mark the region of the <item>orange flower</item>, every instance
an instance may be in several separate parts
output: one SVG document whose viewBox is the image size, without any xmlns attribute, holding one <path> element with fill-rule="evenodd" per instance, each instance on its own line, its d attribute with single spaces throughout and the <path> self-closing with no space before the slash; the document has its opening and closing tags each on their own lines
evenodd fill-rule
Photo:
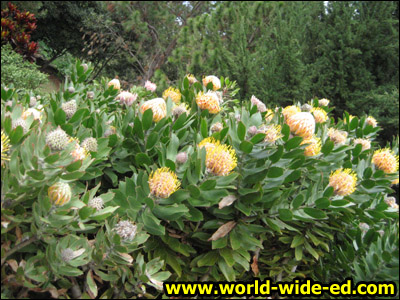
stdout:
<svg viewBox="0 0 400 300">
<path fill-rule="evenodd" d="M 220 89 L 221 87 L 221 83 L 219 78 L 213 75 L 208 76 L 204 77 L 202 81 L 204 86 L 207 86 L 208 83 L 212 82 L 214 91 Z"/>
<path fill-rule="evenodd" d="M 371 116 L 368 116 L 366 120 L 367 124 L 371 125 L 372 127 L 376 127 L 378 123 L 377 122 L 375 118 Z"/>
<path fill-rule="evenodd" d="M 314 133 L 315 129 L 315 121 L 313 115 L 307 112 L 298 112 L 287 119 L 286 123 L 290 128 L 291 132 L 304 138 L 307 139 L 312 137 Z"/>
<path fill-rule="evenodd" d="M 317 137 L 313 137 L 309 139 L 307 139 L 302 141 L 301 145 L 304 144 L 309 144 L 305 149 L 304 154 L 307 156 L 314 156 L 320 153 L 321 149 L 321 139 Z"/>
<path fill-rule="evenodd" d="M 321 108 L 317 107 L 319 108 L 313 108 L 311 111 L 311 112 L 314 116 L 316 122 L 319 123 L 325 123 L 328 118 L 328 116 L 325 110 Z"/>
<path fill-rule="evenodd" d="M 150 193 L 154 196 L 158 198 L 167 198 L 173 193 L 178 190 L 181 182 L 177 179 L 177 175 L 168 168 L 167 167 L 163 167 L 151 172 L 148 182 L 150 189 Z"/>
<path fill-rule="evenodd" d="M 382 170 L 386 173 L 395 173 L 398 171 L 399 167 L 399 156 L 394 154 L 389 148 L 383 148 L 385 149 L 380 149 L 375 151 L 372 158 L 372 163 L 381 170 Z"/>
<path fill-rule="evenodd" d="M 346 196 L 352 194 L 355 190 L 357 179 L 357 174 L 353 171 L 350 169 L 341 169 L 343 168 L 339 169 L 334 172 L 332 172 L 329 178 L 329 186 L 333 186 L 335 194 L 342 196 Z"/>
<path fill-rule="evenodd" d="M 166 104 L 163 98 L 154 98 L 156 99 L 149 100 L 143 103 L 140 109 L 141 109 L 142 115 L 147 109 L 151 109 L 153 112 L 153 119 L 156 123 L 165 117 L 167 113 L 166 108 Z"/>
<path fill-rule="evenodd" d="M 196 98 L 196 102 L 200 109 L 205 110 L 203 109 L 208 109 L 210 114 L 217 114 L 221 109 L 219 104 L 219 100 L 218 95 L 214 92 L 210 91 L 206 93 L 200 92 L 199 92 Z"/>
<path fill-rule="evenodd" d="M 328 132 L 328 135 L 331 140 L 332 141 L 336 144 L 338 145 L 343 144 L 346 142 L 348 134 L 347 132 L 338 130 L 333 128 L 330 128 Z"/>
<path fill-rule="evenodd" d="M 273 143 L 280 138 L 284 136 L 281 133 L 281 126 L 279 125 L 268 125 L 268 126 L 260 128 L 257 132 L 266 134 L 264 141 L 269 143 Z"/>
<path fill-rule="evenodd" d="M 294 105 L 290 105 L 292 106 L 288 106 L 283 109 L 282 113 L 284 116 L 285 121 L 289 119 L 292 116 L 297 113 L 301 112 L 301 109 L 298 107 Z"/>
<path fill-rule="evenodd" d="M 175 104 L 179 104 L 181 99 L 181 94 L 179 90 L 172 87 L 169 87 L 168 89 L 163 92 L 163 97 L 166 101 L 169 96 Z"/>
</svg>

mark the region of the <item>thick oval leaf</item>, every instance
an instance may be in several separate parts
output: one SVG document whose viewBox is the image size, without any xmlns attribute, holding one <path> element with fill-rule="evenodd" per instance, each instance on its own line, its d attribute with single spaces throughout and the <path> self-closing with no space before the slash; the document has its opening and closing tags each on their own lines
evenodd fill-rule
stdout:
<svg viewBox="0 0 400 300">
<path fill-rule="evenodd" d="M 280 209 L 278 210 L 280 219 L 284 221 L 288 221 L 292 220 L 293 217 L 293 213 L 288 209 Z"/>
<path fill-rule="evenodd" d="M 244 142 L 241 142 L 240 146 L 240 150 L 248 154 L 251 153 L 251 152 L 253 148 L 253 144 L 251 142 L 247 141 L 242 141 Z"/>
<path fill-rule="evenodd" d="M 308 215 L 316 219 L 323 219 L 327 218 L 327 216 L 324 211 L 314 208 L 304 208 L 304 212 Z"/>
<path fill-rule="evenodd" d="M 267 177 L 272 178 L 276 178 L 282 176 L 284 172 L 284 169 L 282 168 L 276 167 L 272 167 L 268 169 Z"/>
<path fill-rule="evenodd" d="M 238 124 L 237 130 L 237 134 L 241 142 L 242 141 L 243 141 L 245 137 L 246 133 L 246 127 L 241 120 Z"/>
</svg>

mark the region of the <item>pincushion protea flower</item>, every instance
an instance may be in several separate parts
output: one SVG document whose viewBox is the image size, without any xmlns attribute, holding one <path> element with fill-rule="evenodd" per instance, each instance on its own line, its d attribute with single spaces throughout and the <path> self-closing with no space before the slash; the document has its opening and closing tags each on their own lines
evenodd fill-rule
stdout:
<svg viewBox="0 0 400 300">
<path fill-rule="evenodd" d="M 219 104 L 219 100 L 218 95 L 214 92 L 210 91 L 206 93 L 201 92 L 200 91 L 196 97 L 196 102 L 200 109 L 208 109 L 210 114 L 217 114 L 221 109 Z"/>
<path fill-rule="evenodd" d="M 179 90 L 172 87 L 169 87 L 168 89 L 163 92 L 163 99 L 166 100 L 167 100 L 168 97 L 170 97 L 172 101 L 176 104 L 179 104 L 181 99 L 181 94 Z"/>
<path fill-rule="evenodd" d="M 350 169 L 345 169 L 341 168 L 333 172 L 332 172 L 329 178 L 329 186 L 333 186 L 335 194 L 341 196 L 346 196 L 352 194 L 355 190 L 357 179 L 357 174 L 353 171 Z"/>
<path fill-rule="evenodd" d="M 153 112 L 153 121 L 157 122 L 166 117 L 167 112 L 166 109 L 166 104 L 164 99 L 162 98 L 154 98 L 156 99 L 149 100 L 143 103 L 140 109 L 143 114 L 147 109 L 151 109 Z"/>
<path fill-rule="evenodd" d="M 257 98 L 253 95 L 252 94 L 251 101 L 252 105 L 257 106 L 258 111 L 262 113 L 263 112 L 267 111 L 267 109 L 264 103 L 262 102 Z"/>
<path fill-rule="evenodd" d="M 305 149 L 304 154 L 307 156 L 314 156 L 320 153 L 321 149 L 321 139 L 317 137 L 313 137 L 309 139 L 307 139 L 302 141 L 301 145 L 305 144 L 309 144 Z"/>
<path fill-rule="evenodd" d="M 127 91 L 123 91 L 119 93 L 119 95 L 114 99 L 117 100 L 118 100 L 121 106 L 122 105 L 131 106 L 136 100 L 138 96 L 138 94 L 136 93 L 133 94 Z"/>
<path fill-rule="evenodd" d="M 297 113 L 301 112 L 301 109 L 298 107 L 294 105 L 290 105 L 292 106 L 288 106 L 283 109 L 282 114 L 284 115 L 284 119 L 287 120 L 293 115 Z"/>
<path fill-rule="evenodd" d="M 155 92 L 156 88 L 157 87 L 155 83 L 151 83 L 153 82 L 147 80 L 145 83 L 144 87 L 149 91 L 151 92 Z"/>
<path fill-rule="evenodd" d="M 188 78 L 190 84 L 192 84 L 196 82 L 198 82 L 198 81 L 193 74 L 188 74 L 187 73 L 186 78 Z"/>
<path fill-rule="evenodd" d="M 127 220 L 122 220 L 115 225 L 114 229 L 119 236 L 124 240 L 122 241 L 132 241 L 136 235 L 137 230 L 137 226 L 133 223 Z"/>
<path fill-rule="evenodd" d="M 173 193 L 178 190 L 181 182 L 177 179 L 177 175 L 168 168 L 167 167 L 163 167 L 151 172 L 148 181 L 151 195 L 152 195 L 158 198 L 167 198 Z"/>
<path fill-rule="evenodd" d="M 353 140 L 355 141 L 353 141 L 355 145 L 360 144 L 362 145 L 362 151 L 363 151 L 367 150 L 371 148 L 371 141 L 367 139 L 359 138 L 355 139 Z"/>
<path fill-rule="evenodd" d="M 312 114 L 307 112 L 298 112 L 287 119 L 286 123 L 290 128 L 291 132 L 306 139 L 310 138 L 313 136 L 315 129 L 315 122 L 314 118 Z"/>
<path fill-rule="evenodd" d="M 186 163 L 187 159 L 188 161 L 188 156 L 187 152 L 181 152 L 176 155 L 176 163 L 178 164 L 182 164 Z"/>
<path fill-rule="evenodd" d="M 113 86 L 113 88 L 119 90 L 120 88 L 120 82 L 119 80 L 115 78 L 116 79 L 111 80 L 108 84 L 108 87 Z"/>
<path fill-rule="evenodd" d="M 74 159 L 74 161 L 81 160 L 85 159 L 89 155 L 90 155 L 85 148 L 80 146 L 79 144 L 79 140 L 76 138 L 71 138 L 69 142 L 74 142 L 75 140 L 75 148 L 71 153 L 71 155 Z"/>
<path fill-rule="evenodd" d="M 316 122 L 319 123 L 325 123 L 328 118 L 328 116 L 325 110 L 321 108 L 317 107 L 319 108 L 313 108 L 311 111 L 311 112 L 314 116 Z"/>
<path fill-rule="evenodd" d="M 366 120 L 367 124 L 371 125 L 373 127 L 377 127 L 377 123 L 378 124 L 375 118 L 371 116 L 368 116 Z"/>
<path fill-rule="evenodd" d="M 337 145 L 343 144 L 346 142 L 348 134 L 347 132 L 338 130 L 334 128 L 330 128 L 328 131 L 328 135 L 331 141 L 332 141 Z"/>
<path fill-rule="evenodd" d="M 267 109 L 266 111 L 265 118 L 266 122 L 271 122 L 274 116 L 274 113 L 272 109 Z"/>
<path fill-rule="evenodd" d="M 82 147 L 86 149 L 88 151 L 93 152 L 97 152 L 98 148 L 98 144 L 96 138 L 91 137 L 87 137 L 82 143 Z"/>
<path fill-rule="evenodd" d="M 179 106 L 175 106 L 172 111 L 172 114 L 175 118 L 176 120 L 181 114 L 185 113 L 188 113 L 188 109 L 189 110 L 187 105 L 183 103 L 182 102 Z"/>
<path fill-rule="evenodd" d="M 399 167 L 399 156 L 394 154 L 389 148 L 383 148 L 385 149 L 380 149 L 375 151 L 372 158 L 372 163 L 377 167 L 382 170 L 386 173 L 395 173 L 398 171 Z"/>
<path fill-rule="evenodd" d="M 217 176 L 225 176 L 229 174 L 237 165 L 237 158 L 234 149 L 230 146 L 220 144 L 220 142 L 211 137 L 205 139 L 198 144 L 199 148 L 205 147 L 206 151 L 206 165 L 207 171 Z"/>
<path fill-rule="evenodd" d="M 60 182 L 53 184 L 48 190 L 48 195 L 50 199 L 51 203 L 52 203 L 58 206 L 61 206 L 67 203 L 71 200 L 72 192 L 70 187 L 68 183 Z"/>
<path fill-rule="evenodd" d="M 325 98 L 321 99 L 319 101 L 319 106 L 328 106 L 330 101 L 331 100 L 329 100 Z"/>
<path fill-rule="evenodd" d="M 9 137 L 5 134 L 3 130 L 1 132 L 1 165 L 3 165 L 4 161 L 9 161 L 10 158 L 9 157 L 7 153 L 10 148 L 10 141 Z"/>
<path fill-rule="evenodd" d="M 88 206 L 91 207 L 96 208 L 97 212 L 98 211 L 104 208 L 104 202 L 102 198 L 100 197 L 95 197 L 90 200 L 89 199 Z"/>
<path fill-rule="evenodd" d="M 394 197 L 385 197 L 385 199 L 384 200 L 387 205 L 392 208 L 398 210 L 399 208 L 399 206 L 396 202 L 396 198 Z"/>
<path fill-rule="evenodd" d="M 211 128 L 211 132 L 213 132 L 213 133 L 221 131 L 223 128 L 223 124 L 220 122 L 216 122 L 218 123 L 214 123 L 211 127 L 210 130 Z"/>
<path fill-rule="evenodd" d="M 258 133 L 262 133 L 266 134 L 264 141 L 269 143 L 273 143 L 280 138 L 284 136 L 281 133 L 281 126 L 279 125 L 271 125 L 273 124 L 270 125 L 261 127 L 257 132 Z"/>
<path fill-rule="evenodd" d="M 204 86 L 207 86 L 208 84 L 208 83 L 212 82 L 214 91 L 220 89 L 221 87 L 221 83 L 219 78 L 213 75 L 208 76 L 204 77 L 202 81 Z"/>
<path fill-rule="evenodd" d="M 58 128 L 48 133 L 46 137 L 46 142 L 52 150 L 61 150 L 65 149 L 70 140 L 70 139 L 67 133 L 59 126 L 58 127 Z"/>
</svg>

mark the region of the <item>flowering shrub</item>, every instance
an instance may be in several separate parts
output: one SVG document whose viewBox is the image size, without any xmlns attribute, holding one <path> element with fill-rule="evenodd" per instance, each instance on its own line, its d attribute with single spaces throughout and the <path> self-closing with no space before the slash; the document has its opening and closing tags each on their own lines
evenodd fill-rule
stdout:
<svg viewBox="0 0 400 300">
<path fill-rule="evenodd" d="M 84 66 L 78 61 L 70 70 L 71 76 L 62 91 L 43 96 L 33 107 L 40 113 L 41 120 L 30 113 L 21 118 L 30 106 L 30 96 L 2 87 L 2 148 L 2 261 L 6 294 L 27 296 L 28 292 L 48 292 L 54 297 L 91 297 L 114 298 L 137 297 L 154 298 L 161 295 L 164 281 L 228 281 L 272 278 L 277 281 L 308 277 L 323 282 L 340 281 L 347 277 L 363 280 L 375 278 L 398 281 L 398 224 L 398 206 L 390 198 L 392 184 L 398 182 L 398 138 L 388 149 L 378 150 L 374 139 L 381 128 L 367 123 L 367 116 L 349 118 L 347 112 L 339 121 L 329 117 L 329 102 L 314 99 L 305 105 L 298 103 L 286 108 L 272 108 L 255 97 L 238 104 L 230 79 L 210 76 L 198 81 L 192 74 L 160 95 L 146 86 L 120 92 L 118 81 L 104 78 L 91 84 L 85 82 L 92 71 L 91 64 Z"/>
</svg>

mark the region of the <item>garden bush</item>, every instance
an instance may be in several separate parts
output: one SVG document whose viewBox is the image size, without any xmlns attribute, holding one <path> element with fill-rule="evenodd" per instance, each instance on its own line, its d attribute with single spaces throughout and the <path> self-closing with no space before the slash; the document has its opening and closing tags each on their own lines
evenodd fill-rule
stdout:
<svg viewBox="0 0 400 300">
<path fill-rule="evenodd" d="M 8 44 L 1 47 L 1 80 L 2 84 L 9 86 L 11 84 L 18 89 L 33 90 L 37 89 L 41 84 L 47 82 L 47 75 L 39 71 L 37 65 L 24 60 L 22 56 L 14 51 L 11 46 Z"/>
<path fill-rule="evenodd" d="M 121 92 L 118 79 L 103 78 L 90 84 L 86 82 L 92 71 L 92 66 L 78 61 L 70 69 L 64 86 L 60 91 L 41 95 L 41 100 L 32 106 L 29 95 L 3 85 L 1 91 L 2 163 L 2 297 L 28 297 L 38 293 L 56 298 L 77 297 L 125 298 L 130 297 L 155 298 L 163 294 L 163 281 L 249 281 L 254 278 L 287 281 L 296 278 L 309 278 L 326 283 L 350 277 L 356 280 L 391 280 L 398 284 L 398 206 L 392 196 L 392 185 L 398 183 L 398 137 L 389 148 L 380 149 L 374 140 L 380 128 L 372 116 L 351 116 L 346 112 L 337 120 L 329 116 L 331 110 L 328 99 L 314 99 L 308 103 L 296 103 L 284 108 L 268 107 L 257 98 L 237 100 L 237 86 L 227 78 L 186 76 L 176 85 L 157 95 L 152 82 Z"/>
</svg>

